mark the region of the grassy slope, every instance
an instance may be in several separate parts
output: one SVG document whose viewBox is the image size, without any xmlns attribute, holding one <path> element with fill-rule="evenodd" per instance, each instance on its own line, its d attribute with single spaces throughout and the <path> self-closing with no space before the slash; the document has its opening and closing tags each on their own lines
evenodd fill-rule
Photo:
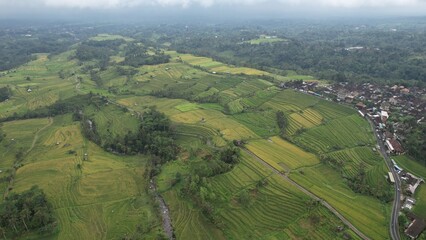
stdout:
<svg viewBox="0 0 426 240">
<path fill-rule="evenodd" d="M 303 121 L 308 121 L 312 123 L 309 130 L 301 136 L 295 138 L 305 141 L 305 146 L 312 146 L 316 149 L 328 152 L 333 149 L 326 147 L 332 144 L 336 145 L 340 149 L 356 147 L 361 144 L 369 144 L 373 141 L 373 137 L 369 131 L 369 126 L 364 120 L 355 115 L 353 110 L 339 105 L 327 102 L 323 100 L 289 90 L 285 90 L 272 97 L 259 107 L 265 111 L 283 110 L 287 113 L 298 113 Z M 130 106 L 133 102 L 138 102 L 136 107 L 143 108 L 150 105 L 158 104 L 158 109 L 166 113 L 175 122 L 201 126 L 213 129 L 213 132 L 218 131 L 224 138 L 229 140 L 242 138 L 251 139 L 249 145 L 268 154 L 275 152 L 281 152 L 277 155 L 287 155 L 295 150 L 283 150 L 282 145 L 273 151 L 265 150 L 269 143 L 264 140 L 257 140 L 259 135 L 253 133 L 259 133 L 264 136 L 272 136 L 265 131 L 258 129 L 251 119 L 256 118 L 273 124 L 274 118 L 273 114 L 268 118 L 262 118 L 265 112 L 251 112 L 235 115 L 236 122 L 220 112 L 209 109 L 201 109 L 198 104 L 187 105 L 179 100 L 160 99 L 151 97 L 131 97 L 133 98 L 120 100 Z M 388 206 L 371 197 L 363 196 L 354 193 L 345 186 L 340 186 L 339 182 L 344 185 L 343 180 L 335 170 L 329 170 L 335 179 L 326 184 L 335 189 L 345 188 L 341 191 L 332 192 L 322 191 L 321 197 L 332 199 L 337 198 L 345 199 L 345 195 L 352 195 L 353 199 L 349 201 L 330 201 L 330 203 L 338 209 L 347 209 L 351 207 L 354 200 L 359 207 L 368 201 L 373 207 L 364 212 L 358 212 L 352 217 L 355 225 L 376 237 L 380 239 L 387 238 L 387 225 Z M 377 165 L 371 165 L 371 179 L 382 179 L 386 169 L 382 167 L 382 162 L 378 162 Z M 304 166 L 298 163 L 297 158 L 305 158 L 297 154 L 285 161 L 293 168 Z M 344 215 L 351 219 L 353 211 L 345 211 Z M 376 226 L 376 231 L 365 229 L 366 225 Z M 338 141 L 332 138 L 325 138 L 324 135 L 330 134 L 332 132 Z M 349 157 L 348 162 L 355 162 L 360 161 L 357 156 L 355 158 Z M 319 175 L 313 174 L 312 181 L 321 183 L 322 179 L 314 179 Z M 347 139 L 347 135 L 358 131 L 358 135 Z M 309 158 L 301 161 L 309 161 L 308 165 L 317 164 L 318 160 L 310 162 Z M 244 90 L 244 84 L 241 89 L 236 91 L 232 89 L 233 95 Z M 183 112 L 175 107 L 180 105 L 185 107 Z M 308 132 L 313 130 L 319 136 L 315 136 Z M 275 158 L 272 156 L 262 156 L 266 159 Z M 284 165 L 277 164 L 277 168 L 283 168 Z M 375 218 L 368 218 L 373 214 Z M 300 178 L 296 181 L 305 181 Z M 354 164 L 346 166 L 350 168 Z M 368 159 L 361 159 L 368 162 Z M 186 109 L 186 105 L 191 107 Z"/>
<path fill-rule="evenodd" d="M 1 85 L 8 85 L 11 87 L 13 94 L 9 101 L 0 103 L 0 117 L 5 117 L 13 115 L 15 112 L 20 113 L 40 107 L 49 105 L 60 99 L 64 99 L 71 96 L 76 93 L 74 87 L 75 82 L 73 78 L 65 79 L 59 79 L 58 72 L 63 69 L 70 70 L 76 66 L 76 61 L 68 61 L 69 52 L 66 52 L 57 56 L 52 59 L 48 59 L 46 54 L 39 54 L 35 60 L 25 64 L 1 78 Z M 29 75 L 30 81 L 25 80 Z M 26 91 L 31 88 L 31 92 Z"/>
<path fill-rule="evenodd" d="M 219 228 L 211 224 L 202 214 L 199 209 L 193 207 L 189 201 L 178 196 L 179 185 L 170 188 L 173 177 L 177 172 L 187 174 L 191 163 L 182 160 L 173 162 L 166 165 L 158 179 L 159 185 L 170 205 L 177 237 L 181 239 L 275 239 L 291 238 L 326 239 L 339 239 L 343 236 L 335 231 L 335 227 L 342 224 L 336 217 L 320 206 L 309 211 L 306 207 L 309 198 L 281 178 L 266 169 L 249 155 L 243 153 L 241 162 L 230 172 L 207 179 L 210 187 L 218 199 L 214 205 L 218 209 L 222 224 Z M 267 178 L 268 184 L 255 192 L 251 192 L 251 203 L 247 206 L 240 205 L 236 200 L 237 194 L 245 189 L 252 189 L 258 180 Z M 312 216 L 319 216 L 319 222 L 312 222 Z M 349 230 L 349 234 L 354 235 Z M 193 142 L 189 144 L 193 146 Z"/>
<path fill-rule="evenodd" d="M 251 141 L 247 146 L 248 149 L 255 154 L 269 163 L 273 162 L 279 165 L 283 168 L 288 170 L 306 166 L 314 165 L 319 163 L 318 158 L 314 155 L 306 152 L 292 144 L 278 137 L 274 137 L 268 140 L 261 140 Z"/>
<path fill-rule="evenodd" d="M 387 229 L 388 219 L 384 216 L 390 213 L 390 205 L 383 205 L 377 200 L 371 197 L 364 196 L 354 193 L 343 181 L 339 174 L 329 167 L 327 166 L 321 165 L 311 168 L 303 169 L 303 172 L 292 172 L 290 175 L 291 178 L 318 196 L 324 199 L 328 202 L 357 227 L 366 234 L 373 239 L 387 239 L 388 237 Z"/>
<path fill-rule="evenodd" d="M 159 226 L 159 221 L 152 206 L 150 198 L 145 192 L 146 183 L 143 177 L 145 160 L 143 156 L 131 157 L 121 157 L 107 153 L 92 143 L 84 139 L 80 132 L 79 125 L 70 121 L 70 116 L 55 118 L 53 125 L 41 133 L 35 147 L 25 158 L 25 165 L 18 169 L 13 191 L 18 192 L 26 190 L 35 184 L 39 185 L 46 193 L 49 200 L 54 206 L 56 216 L 59 221 L 59 231 L 56 237 L 60 239 L 107 239 L 123 237 L 125 234 L 133 232 L 137 224 Z M 89 161 L 83 161 L 83 153 L 88 153 Z M 77 154 L 69 154 L 68 150 L 74 150 Z M 31 139 L 30 133 L 26 138 Z M 31 122 L 40 120 L 27 120 Z"/>
</svg>

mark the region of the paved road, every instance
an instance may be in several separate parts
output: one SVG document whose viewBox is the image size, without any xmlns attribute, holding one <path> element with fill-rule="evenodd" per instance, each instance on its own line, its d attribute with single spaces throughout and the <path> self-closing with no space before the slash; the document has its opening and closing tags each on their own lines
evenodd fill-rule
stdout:
<svg viewBox="0 0 426 240">
<path fill-rule="evenodd" d="M 320 203 L 328 209 L 334 214 L 347 226 L 360 237 L 365 240 L 366 240 L 370 239 L 360 231 L 353 225 L 343 216 L 334 208 L 324 200 L 318 197 L 311 192 L 292 180 L 286 175 L 280 172 L 263 160 L 253 153 L 247 149 L 246 148 L 242 148 L 243 150 L 252 156 L 258 161 L 269 168 L 282 177 L 290 183 L 309 196 L 315 200 L 319 201 Z"/>
<path fill-rule="evenodd" d="M 386 149 L 382 140 L 381 137 L 378 136 L 373 123 L 372 122 L 369 118 L 367 118 L 374 132 L 375 137 L 379 146 L 380 150 L 381 153 L 389 170 L 392 174 L 394 178 L 395 182 L 395 193 L 390 224 L 390 229 L 391 238 L 394 240 L 400 240 L 399 229 L 398 217 L 399 215 L 399 210 L 401 206 L 401 184 L 399 176 L 396 172 L 394 168 L 390 158 L 386 151 Z"/>
</svg>

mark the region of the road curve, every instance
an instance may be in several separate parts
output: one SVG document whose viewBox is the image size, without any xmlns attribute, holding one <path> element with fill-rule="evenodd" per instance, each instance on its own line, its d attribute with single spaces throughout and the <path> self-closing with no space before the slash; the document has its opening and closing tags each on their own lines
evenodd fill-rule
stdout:
<svg viewBox="0 0 426 240">
<path fill-rule="evenodd" d="M 399 225 L 398 221 L 399 211 L 401 204 L 401 184 L 399 176 L 396 172 L 390 159 L 382 140 L 380 138 L 375 131 L 375 129 L 374 125 L 371 120 L 368 118 L 367 119 L 371 126 L 380 149 L 379 150 L 385 161 L 387 167 L 392 174 L 394 178 L 395 182 L 395 193 L 392 210 L 389 229 L 390 230 L 391 238 L 394 240 L 400 240 L 399 229 Z"/>
<path fill-rule="evenodd" d="M 347 226 L 360 237 L 365 240 L 369 240 L 369 238 L 365 235 L 352 224 L 342 215 L 334 208 L 324 200 L 315 195 L 311 192 L 292 180 L 286 175 L 280 172 L 273 167 L 255 154 L 244 147 L 240 148 L 253 157 L 258 161 L 264 165 L 268 167 L 277 174 L 284 178 L 286 180 L 307 195 L 314 199 L 318 201 L 335 215 Z"/>
</svg>

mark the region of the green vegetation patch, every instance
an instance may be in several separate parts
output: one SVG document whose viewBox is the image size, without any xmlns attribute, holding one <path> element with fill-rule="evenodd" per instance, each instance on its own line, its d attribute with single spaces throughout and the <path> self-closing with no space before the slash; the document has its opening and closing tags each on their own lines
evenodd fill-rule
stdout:
<svg viewBox="0 0 426 240">
<path fill-rule="evenodd" d="M 145 191 L 148 183 L 144 177 L 145 167 L 147 160 L 144 156 L 130 157 L 120 156 L 105 152 L 101 148 L 85 139 L 81 134 L 81 130 L 78 124 L 72 123 L 71 115 L 53 118 L 53 124 L 40 133 L 36 140 L 35 145 L 24 159 L 24 165 L 17 170 L 13 192 L 18 193 L 27 189 L 35 183 L 45 192 L 48 200 L 52 204 L 54 213 L 58 220 L 57 239 L 86 239 L 119 238 L 138 232 L 142 232 L 147 236 L 154 237 L 161 227 L 161 223 L 153 206 L 152 198 Z M 30 134 L 26 137 L 30 139 L 34 134 Z M 138 224 L 142 226 L 138 231 Z"/>
<path fill-rule="evenodd" d="M 277 163 L 280 167 L 276 170 L 282 171 L 283 169 L 288 170 L 298 168 L 303 166 L 307 166 L 314 165 L 319 163 L 319 159 L 314 155 L 306 152 L 292 144 L 284 140 L 279 137 L 273 137 L 267 140 L 260 140 L 250 141 L 248 145 L 246 145 L 249 150 L 274 167 Z"/>
<path fill-rule="evenodd" d="M 295 138 L 296 143 L 309 149 L 312 149 L 316 152 L 323 153 L 357 146 L 372 145 L 374 142 L 373 134 L 371 132 L 369 123 L 359 116 L 354 114 L 354 115 L 333 120 L 323 125 L 313 128 L 307 130 Z"/>
<path fill-rule="evenodd" d="M 272 43 L 286 41 L 288 40 L 281 38 L 275 36 L 261 35 L 260 34 L 259 38 L 248 40 L 250 41 L 244 41 L 251 44 L 257 44 Z"/>
<path fill-rule="evenodd" d="M 420 217 L 426 219 L 426 186 L 423 182 L 422 186 L 421 184 L 416 191 L 415 195 L 416 201 L 417 199 L 416 204 L 413 209 L 413 212 Z"/>
<path fill-rule="evenodd" d="M 199 109 L 199 105 L 194 103 L 184 103 L 186 104 L 181 104 L 176 106 L 175 108 L 182 112 L 185 112 L 197 109 Z"/>
<path fill-rule="evenodd" d="M 372 239 L 388 239 L 388 221 L 386 216 L 391 207 L 390 204 L 383 204 L 376 198 L 355 193 L 350 189 L 338 173 L 329 166 L 320 165 L 312 168 L 304 168 L 290 173 L 290 178 L 294 180 L 301 185 L 319 197 L 324 199 L 360 230 Z"/>
</svg>

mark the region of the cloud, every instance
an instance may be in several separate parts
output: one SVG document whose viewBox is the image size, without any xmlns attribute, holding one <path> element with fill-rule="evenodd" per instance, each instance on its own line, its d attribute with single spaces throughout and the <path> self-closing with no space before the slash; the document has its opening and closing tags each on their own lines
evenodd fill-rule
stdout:
<svg viewBox="0 0 426 240">
<path fill-rule="evenodd" d="M 11 0 L 0 0 L 0 6 L 20 6 L 35 5 L 51 7 L 70 8 L 110 9 L 113 8 L 128 8 L 138 6 L 151 6 L 174 7 L 181 7 L 185 8 L 193 6 L 201 6 L 205 7 L 218 6 L 261 6 L 265 4 L 272 6 L 280 7 L 295 6 L 311 8 L 316 7 L 352 8 L 386 8 L 393 7 L 410 8 L 422 6 L 426 6 L 425 4 L 426 0 Z"/>
</svg>

